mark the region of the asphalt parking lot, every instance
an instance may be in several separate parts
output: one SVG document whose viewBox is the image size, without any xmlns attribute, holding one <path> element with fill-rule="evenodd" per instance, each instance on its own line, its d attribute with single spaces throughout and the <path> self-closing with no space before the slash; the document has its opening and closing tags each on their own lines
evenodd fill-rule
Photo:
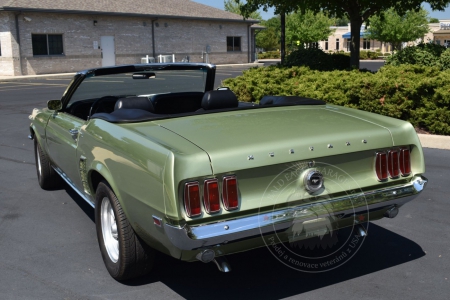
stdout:
<svg viewBox="0 0 450 300">
<path fill-rule="evenodd" d="M 355 257 L 343 266 L 330 272 L 315 274 L 297 272 L 282 265 L 264 248 L 229 256 L 232 273 L 221 273 L 211 264 L 181 262 L 163 255 L 159 255 L 153 272 L 144 278 L 123 283 L 117 282 L 110 277 L 103 264 L 96 238 L 93 209 L 67 187 L 54 191 L 42 191 L 37 183 L 32 141 L 27 139 L 29 123 L 28 116 L 34 107 L 44 107 L 48 99 L 59 99 L 70 79 L 47 79 L 5 83 L 0 81 L 0 251 L 0 299 L 259 299 L 421 299 L 450 299 L 450 192 L 449 177 L 450 171 L 450 151 L 424 148 L 429 183 L 424 192 L 412 202 L 401 208 L 398 216 L 394 219 L 385 219 L 370 223 L 369 234 L 362 247 Z M 222 79 L 239 75 L 242 70 L 235 68 L 217 70 L 216 87 Z"/>
</svg>

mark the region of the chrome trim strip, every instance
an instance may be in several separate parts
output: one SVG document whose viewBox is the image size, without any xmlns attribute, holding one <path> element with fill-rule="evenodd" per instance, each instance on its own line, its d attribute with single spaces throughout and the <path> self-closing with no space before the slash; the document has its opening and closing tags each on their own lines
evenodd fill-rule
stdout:
<svg viewBox="0 0 450 300">
<path fill-rule="evenodd" d="M 307 210 L 315 206 L 349 200 L 353 200 L 363 196 L 369 201 L 379 200 L 379 202 L 368 206 L 364 205 L 351 210 L 334 212 L 335 215 L 352 215 L 360 213 L 364 213 L 369 210 L 387 208 L 394 206 L 399 207 L 412 200 L 424 189 L 428 181 L 424 176 L 416 176 L 408 183 L 403 185 L 377 190 L 359 194 L 340 197 L 325 202 L 313 203 L 254 216 L 247 217 L 204 225 L 194 226 L 190 226 L 186 224 L 183 226 L 175 226 L 165 223 L 165 231 L 170 241 L 178 248 L 182 250 L 192 250 L 215 245 L 224 244 L 236 240 L 248 238 L 264 233 L 268 233 L 289 228 L 294 221 L 304 221 L 317 218 L 317 215 L 312 216 Z"/>
<path fill-rule="evenodd" d="M 58 168 L 53 166 L 52 167 L 56 173 L 58 173 L 63 180 L 74 190 L 77 194 L 91 206 L 94 208 L 95 208 L 95 203 L 90 200 L 87 196 L 77 189 L 75 185 L 72 182 L 63 171 Z"/>
</svg>

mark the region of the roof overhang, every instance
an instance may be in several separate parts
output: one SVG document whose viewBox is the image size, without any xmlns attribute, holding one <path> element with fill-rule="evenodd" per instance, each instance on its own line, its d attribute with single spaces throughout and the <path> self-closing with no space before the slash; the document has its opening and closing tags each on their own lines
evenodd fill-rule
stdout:
<svg viewBox="0 0 450 300">
<path fill-rule="evenodd" d="M 251 27 L 252 30 L 263 30 L 268 29 L 266 28 L 268 27 L 257 24 L 253 24 Z"/>
<path fill-rule="evenodd" d="M 448 35 L 450 34 L 450 30 L 439 30 L 432 33 L 435 35 L 440 35 L 438 34 L 444 35 Z"/>
<path fill-rule="evenodd" d="M 23 12 L 55 13 L 62 14 L 73 14 L 96 15 L 118 16 L 127 17 L 140 17 L 154 19 L 173 19 L 194 20 L 215 21 L 235 23 L 238 22 L 253 24 L 261 22 L 259 20 L 249 19 L 241 19 L 243 20 L 236 19 L 216 18 L 200 17 L 202 18 L 186 16 L 166 15 L 142 14 L 130 13 L 108 12 L 94 11 L 72 10 L 47 9 L 23 8 L 19 7 L 0 7 L 0 11 Z"/>
<path fill-rule="evenodd" d="M 348 32 L 344 34 L 341 36 L 345 39 L 350 39 L 351 37 L 351 32 Z M 363 37 L 367 36 L 367 32 L 360 32 L 360 37 L 365 38 Z"/>
</svg>

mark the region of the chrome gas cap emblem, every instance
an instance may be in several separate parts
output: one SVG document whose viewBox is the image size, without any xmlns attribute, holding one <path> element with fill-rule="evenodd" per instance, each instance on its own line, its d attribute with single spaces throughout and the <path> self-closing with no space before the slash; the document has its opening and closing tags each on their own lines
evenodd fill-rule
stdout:
<svg viewBox="0 0 450 300">
<path fill-rule="evenodd" d="M 323 186 L 324 180 L 322 173 L 316 170 L 311 170 L 306 173 L 304 177 L 304 184 L 307 191 L 312 192 L 316 192 L 320 190 Z"/>
</svg>

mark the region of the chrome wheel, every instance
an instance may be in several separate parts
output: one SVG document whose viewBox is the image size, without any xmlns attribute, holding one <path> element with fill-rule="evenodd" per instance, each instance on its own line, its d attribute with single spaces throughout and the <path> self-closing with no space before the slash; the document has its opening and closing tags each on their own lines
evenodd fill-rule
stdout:
<svg viewBox="0 0 450 300">
<path fill-rule="evenodd" d="M 119 246 L 117 225 L 114 212 L 109 199 L 107 197 L 103 197 L 101 204 L 101 209 L 100 213 L 102 234 L 105 247 L 109 257 L 113 263 L 117 263 L 119 255 Z"/>
</svg>

